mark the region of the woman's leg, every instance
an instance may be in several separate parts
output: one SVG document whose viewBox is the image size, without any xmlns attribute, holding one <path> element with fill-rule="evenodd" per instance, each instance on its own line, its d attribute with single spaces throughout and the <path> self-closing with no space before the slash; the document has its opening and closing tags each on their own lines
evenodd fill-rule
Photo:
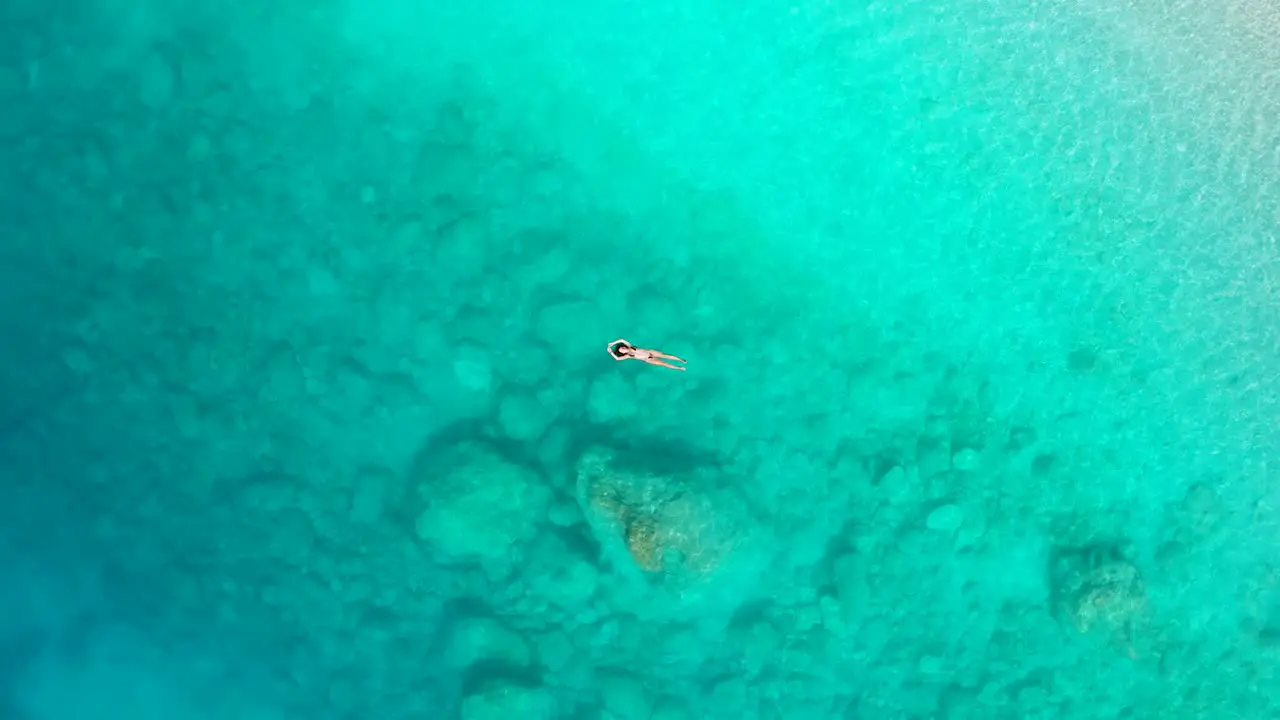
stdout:
<svg viewBox="0 0 1280 720">
<path fill-rule="evenodd" d="M 686 368 L 668 363 L 656 358 L 652 357 L 645 360 L 646 363 L 681 371 L 685 371 Z"/>
</svg>

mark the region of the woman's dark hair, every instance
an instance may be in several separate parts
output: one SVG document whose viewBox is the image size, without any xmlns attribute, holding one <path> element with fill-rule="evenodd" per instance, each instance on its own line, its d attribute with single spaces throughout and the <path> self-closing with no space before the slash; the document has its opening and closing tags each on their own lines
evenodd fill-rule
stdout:
<svg viewBox="0 0 1280 720">
<path fill-rule="evenodd" d="M 634 349 L 634 347 L 626 343 L 618 343 L 613 350 L 613 354 L 616 356 L 620 356 L 624 354 L 623 351 L 625 349 Z"/>
</svg>

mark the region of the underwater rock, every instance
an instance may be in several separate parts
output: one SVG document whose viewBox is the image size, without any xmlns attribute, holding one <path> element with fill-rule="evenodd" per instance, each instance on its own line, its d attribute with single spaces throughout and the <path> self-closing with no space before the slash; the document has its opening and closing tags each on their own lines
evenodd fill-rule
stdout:
<svg viewBox="0 0 1280 720">
<path fill-rule="evenodd" d="M 461 711 L 461 720 L 509 720 L 513 718 L 524 720 L 552 720 L 556 715 L 556 704 L 554 696 L 546 688 L 530 686 L 509 682 L 490 682 L 468 695 L 462 702 Z"/>
<path fill-rule="evenodd" d="M 926 527 L 930 530 L 943 533 L 953 533 L 960 528 L 964 521 L 964 511 L 954 503 L 947 503 L 939 506 L 930 512 L 926 519 Z"/>
<path fill-rule="evenodd" d="M 554 533 L 546 533 L 534 543 L 522 576 L 530 598 L 573 613 L 581 620 L 580 613 L 597 591 L 599 584 L 599 573 L 596 567 L 578 552 L 571 548 Z"/>
<path fill-rule="evenodd" d="M 561 629 L 557 628 L 538 637 L 536 644 L 536 654 L 538 662 L 549 672 L 554 673 L 559 671 L 566 667 L 574 656 L 575 648 L 568 634 Z"/>
<path fill-rule="evenodd" d="M 581 509 L 569 499 L 556 497 L 548 511 L 548 520 L 554 525 L 563 528 L 569 528 L 581 522 L 582 518 Z"/>
<path fill-rule="evenodd" d="M 597 677 L 597 684 L 603 705 L 607 712 L 619 720 L 648 720 L 653 709 L 639 676 L 617 672 L 607 672 Z"/>
<path fill-rule="evenodd" d="M 1134 657 L 1134 635 L 1138 622 L 1144 617 L 1146 610 L 1145 584 L 1137 568 L 1125 559 L 1117 549 L 1109 547 L 1092 547 L 1061 554 L 1054 559 L 1051 581 L 1057 612 L 1082 634 L 1100 631 L 1109 634 L 1116 643 Z"/>
<path fill-rule="evenodd" d="M 528 393 L 516 391 L 505 394 L 499 404 L 498 417 L 503 434 L 514 440 L 522 442 L 530 442 L 538 439 L 555 418 L 555 411 L 551 404 L 543 403 Z"/>
<path fill-rule="evenodd" d="M 451 626 L 446 657 L 453 666 L 461 670 L 482 662 L 498 663 L 515 668 L 526 668 L 531 664 L 532 652 L 528 643 L 517 633 L 493 618 L 482 616 L 470 616 L 459 619 Z"/>
<path fill-rule="evenodd" d="M 494 383 L 493 370 L 490 359 L 491 354 L 473 343 L 466 342 L 454 349 L 452 367 L 458 385 L 466 391 L 477 394 L 487 394 L 491 392 Z"/>
<path fill-rule="evenodd" d="M 1189 488 L 1182 502 L 1182 509 L 1185 519 L 1185 525 L 1194 535 L 1198 537 L 1210 534 L 1220 525 L 1224 514 L 1224 506 L 1221 498 L 1214 488 L 1204 483 L 1195 483 Z"/>
<path fill-rule="evenodd" d="M 717 513 L 707 497 L 693 493 L 681 479 L 618 468 L 607 450 L 595 448 L 585 453 L 577 465 L 579 502 L 603 542 L 623 545 L 633 566 L 648 574 L 704 576 L 714 571 L 732 549 L 735 537 L 726 520 Z"/>
<path fill-rule="evenodd" d="M 948 472 L 951 468 L 951 450 L 949 438 L 941 437 L 923 437 L 917 441 L 916 462 L 920 477 L 925 479 Z"/>
<path fill-rule="evenodd" d="M 918 500 L 920 492 L 919 476 L 914 467 L 910 473 L 899 466 L 894 466 L 883 475 L 877 484 L 881 489 L 882 495 L 891 505 L 904 506 Z"/>
<path fill-rule="evenodd" d="M 550 492 L 532 470 L 503 459 L 483 443 L 467 443 L 455 448 L 452 457 L 431 471 L 429 477 L 418 478 L 420 492 L 428 505 L 418 516 L 415 527 L 419 538 L 429 543 L 450 561 L 479 561 L 483 564 L 497 565 L 511 560 L 512 548 L 533 539 L 550 503 Z"/>
<path fill-rule="evenodd" d="M 961 472 L 973 472 L 978 468 L 981 459 L 979 454 L 974 448 L 961 448 L 953 453 L 951 460 L 952 469 Z"/>
</svg>

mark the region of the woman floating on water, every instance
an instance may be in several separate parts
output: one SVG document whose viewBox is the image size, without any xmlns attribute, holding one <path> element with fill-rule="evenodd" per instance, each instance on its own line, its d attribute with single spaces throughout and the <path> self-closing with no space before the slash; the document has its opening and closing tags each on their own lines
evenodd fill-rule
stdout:
<svg viewBox="0 0 1280 720">
<path fill-rule="evenodd" d="M 607 347 L 609 354 L 616 360 L 636 359 L 649 364 L 682 371 L 687 368 L 664 361 L 671 360 L 684 364 L 685 360 L 678 357 L 650 349 L 638 348 L 624 339 L 619 339 L 610 343 Z"/>
</svg>

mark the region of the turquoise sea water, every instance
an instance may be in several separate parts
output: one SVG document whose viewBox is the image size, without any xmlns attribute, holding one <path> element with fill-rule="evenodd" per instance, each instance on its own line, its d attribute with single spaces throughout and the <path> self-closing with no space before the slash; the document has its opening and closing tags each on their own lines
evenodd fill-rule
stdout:
<svg viewBox="0 0 1280 720">
<path fill-rule="evenodd" d="M 741 1 L 347 2 L 248 4 L 12 0 L 0 7 L 0 348 L 0 718 L 19 720 L 574 718 L 589 720 L 773 719 L 1280 718 L 1280 495 L 1275 486 L 1280 208 L 1280 12 L 1263 0 L 1214 3 Z M 619 337 L 687 359 L 687 373 L 609 359 L 604 346 Z"/>
</svg>

